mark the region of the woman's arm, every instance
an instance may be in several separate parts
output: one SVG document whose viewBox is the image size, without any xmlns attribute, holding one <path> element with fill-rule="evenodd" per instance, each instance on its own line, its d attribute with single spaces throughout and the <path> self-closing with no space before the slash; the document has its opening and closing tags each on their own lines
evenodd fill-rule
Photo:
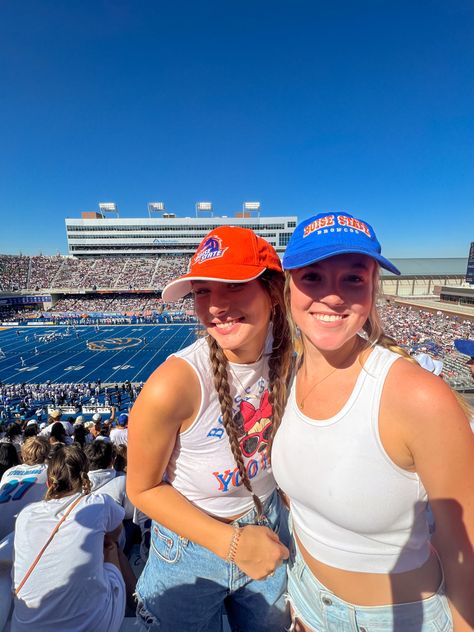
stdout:
<svg viewBox="0 0 474 632">
<path fill-rule="evenodd" d="M 455 632 L 462 632 L 474 629 L 474 556 L 473 552 L 474 532 L 474 437 L 467 418 L 449 387 L 440 379 L 416 367 L 410 368 L 398 366 L 397 392 L 398 398 L 397 413 L 403 417 L 402 427 L 407 448 L 412 457 L 415 471 L 419 474 L 427 493 L 435 518 L 436 531 L 433 543 L 441 559 L 445 577 L 446 590 L 453 616 Z M 400 393 L 404 393 L 405 397 L 400 399 Z"/>
<path fill-rule="evenodd" d="M 227 556 L 233 534 L 232 526 L 210 516 L 197 508 L 171 486 L 162 480 L 180 429 L 190 425 L 198 412 L 200 401 L 200 386 L 196 375 L 190 366 L 181 359 L 172 357 L 157 369 L 146 383 L 131 412 L 129 426 L 127 481 L 127 493 L 132 503 L 145 514 L 183 537 L 207 548 L 223 559 Z M 242 530 L 235 560 L 241 569 L 251 577 L 261 579 L 274 570 L 288 554 L 286 547 L 280 543 L 277 536 L 267 527 L 247 526 Z"/>
</svg>

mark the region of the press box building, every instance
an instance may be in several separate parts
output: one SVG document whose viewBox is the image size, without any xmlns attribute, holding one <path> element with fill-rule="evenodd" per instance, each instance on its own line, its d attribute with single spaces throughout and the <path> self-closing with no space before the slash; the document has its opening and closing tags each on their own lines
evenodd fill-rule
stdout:
<svg viewBox="0 0 474 632">
<path fill-rule="evenodd" d="M 77 257 L 131 256 L 144 257 L 155 255 L 184 255 L 191 256 L 207 233 L 216 227 L 222 225 L 242 226 L 253 230 L 273 245 L 281 258 L 297 222 L 297 216 L 249 217 L 240 212 L 233 217 L 224 216 L 218 217 L 191 217 L 179 218 L 172 214 L 165 214 L 158 218 L 109 218 L 97 213 L 82 213 L 81 219 L 65 219 L 69 255 Z"/>
</svg>

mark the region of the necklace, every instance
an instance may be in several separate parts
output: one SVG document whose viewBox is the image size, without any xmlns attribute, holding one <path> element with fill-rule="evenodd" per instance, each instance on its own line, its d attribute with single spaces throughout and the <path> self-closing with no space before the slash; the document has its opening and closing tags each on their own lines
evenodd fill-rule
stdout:
<svg viewBox="0 0 474 632">
<path fill-rule="evenodd" d="M 250 393 L 251 386 L 245 387 L 239 377 L 233 369 L 230 363 L 228 363 L 228 370 L 233 378 L 237 381 L 240 386 L 242 390 L 242 394 L 239 398 L 243 400 L 248 400 L 259 399 L 260 394 Z M 236 386 L 235 381 L 234 382 L 234 386 Z M 259 379 L 256 381 L 259 382 Z M 255 384 L 252 385 L 255 387 Z M 258 388 L 258 383 L 257 386 Z"/>
<path fill-rule="evenodd" d="M 314 388 L 323 382 L 339 369 L 343 370 L 342 366 L 340 367 L 336 367 L 327 374 L 326 376 L 312 384 L 311 386 L 304 396 L 300 400 L 300 404 L 299 402 L 300 409 L 304 410 L 304 403 L 307 398 Z M 349 359 L 352 353 L 356 352 L 356 359 L 359 357 L 362 351 L 358 351 L 359 345 L 359 340 L 356 339 L 354 348 L 350 350 L 345 359 L 342 365 Z"/>
<path fill-rule="evenodd" d="M 338 367 L 336 367 L 326 375 L 326 376 L 312 384 L 311 386 L 305 395 L 300 399 L 299 406 L 302 411 L 304 408 L 304 403 L 307 398 L 314 388 L 323 382 L 331 376 L 337 369 L 338 371 Z"/>
</svg>

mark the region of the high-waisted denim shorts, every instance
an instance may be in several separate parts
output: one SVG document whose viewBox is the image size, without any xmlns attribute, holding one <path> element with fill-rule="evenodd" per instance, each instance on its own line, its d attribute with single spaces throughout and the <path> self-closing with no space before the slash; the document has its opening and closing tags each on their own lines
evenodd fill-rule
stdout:
<svg viewBox="0 0 474 632">
<path fill-rule="evenodd" d="M 454 629 L 447 599 L 444 593 L 444 580 L 436 594 L 426 599 L 409 603 L 368 607 L 355 605 L 342 600 L 318 581 L 306 564 L 293 537 L 290 547 L 290 557 L 288 567 L 288 594 L 293 613 L 308 629 L 317 632 L 450 632 Z"/>
<path fill-rule="evenodd" d="M 137 585 L 138 608 L 137 617 L 141 630 L 167 632 L 222 632 L 222 617 L 225 611 L 232 630 L 236 632 L 283 632 L 290 627 L 289 609 L 286 601 L 286 563 L 281 565 L 273 576 L 259 581 L 250 579 L 234 564 L 229 564 L 207 549 L 179 536 L 174 532 L 153 521 L 149 558 Z M 278 495 L 275 491 L 264 504 L 265 524 L 278 534 L 281 541 L 288 547 L 289 539 L 286 508 L 282 504 Z M 255 524 L 257 512 L 253 509 L 236 521 L 240 525 Z"/>
</svg>

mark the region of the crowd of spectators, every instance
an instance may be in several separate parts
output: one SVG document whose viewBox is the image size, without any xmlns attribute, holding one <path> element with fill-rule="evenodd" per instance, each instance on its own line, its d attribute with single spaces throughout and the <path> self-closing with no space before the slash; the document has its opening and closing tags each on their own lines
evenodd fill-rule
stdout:
<svg viewBox="0 0 474 632">
<path fill-rule="evenodd" d="M 0 255 L 0 291 L 38 290 L 65 289 L 99 289 L 103 288 L 128 289 L 143 289 L 147 288 L 162 289 L 170 279 L 175 278 L 186 271 L 189 257 L 185 256 L 125 257 L 77 258 L 58 255 L 54 256 L 30 256 Z"/>
<path fill-rule="evenodd" d="M 30 256 L 30 260 L 28 282 L 26 288 L 35 289 L 40 289 L 52 287 L 52 282 L 58 271 L 61 267 L 64 258 L 59 255 L 55 256 L 43 256 Z"/>
<path fill-rule="evenodd" d="M 60 407 L 67 406 L 74 410 L 74 414 L 80 414 L 83 406 L 102 406 L 109 407 L 114 406 L 118 409 L 129 409 L 137 397 L 142 387 L 141 383 L 126 382 L 107 385 L 102 385 L 101 380 L 95 382 L 81 383 L 54 383 L 50 382 L 34 384 L 25 383 L 21 384 L 0 384 L 0 423 L 6 423 L 13 420 L 21 422 L 33 417 L 40 424 L 46 420 L 48 407 Z"/>
<path fill-rule="evenodd" d="M 104 618 L 106 594 L 110 594 L 106 586 L 110 572 L 115 576 L 115 592 L 123 596 L 114 602 L 113 623 L 101 622 L 100 629 L 118 631 L 126 613 L 132 617 L 135 610 L 134 592 L 136 580 L 148 557 L 150 520 L 130 503 L 126 493 L 127 451 L 127 414 L 117 415 L 113 406 L 112 415 L 108 420 L 97 414 L 88 422 L 81 413 L 66 418 L 59 409 L 51 410 L 45 421 L 40 423 L 36 416 L 0 426 L 0 495 L 2 506 L 0 517 L 0 631 L 11 616 L 16 629 L 53 629 L 92 629 L 91 624 Z M 19 598 L 13 597 L 31 562 L 21 565 L 36 545 L 41 524 L 36 522 L 38 510 L 43 517 L 51 500 L 65 498 L 65 507 L 70 506 L 81 491 L 86 494 L 82 507 L 95 506 L 90 519 L 83 513 L 71 512 L 69 530 L 78 543 L 77 560 L 68 556 L 65 547 L 51 546 L 37 564 L 47 567 L 59 553 L 69 560 L 64 572 L 58 566 L 54 575 L 39 572 L 29 579 Z M 53 395 L 54 401 L 79 401 L 83 393 L 103 391 L 98 383 L 86 385 L 67 385 L 58 393 L 53 385 L 36 385 L 29 395 Z M 86 594 L 92 589 L 93 593 L 78 609 L 70 606 L 69 593 Z M 78 486 L 66 490 L 67 476 L 74 477 L 74 464 L 78 459 L 83 463 L 77 478 Z M 106 514 L 117 517 L 104 529 L 94 523 L 105 507 Z M 14 395 L 29 396 L 24 384 Z M 108 394 L 120 393 L 123 388 L 117 385 Z M 74 543 L 68 539 L 68 552 L 74 551 Z M 56 538 L 68 537 L 64 529 Z M 68 492 L 55 494 L 55 488 Z M 116 564 L 111 572 L 108 563 Z M 133 385 L 122 385 L 125 391 Z M 58 523 L 56 513 L 52 524 Z M 94 572 L 82 572 L 87 567 Z"/>
<path fill-rule="evenodd" d="M 153 294 L 131 294 L 123 293 L 105 298 L 94 295 L 72 295 L 61 297 L 50 309 L 46 310 L 29 306 L 0 306 L 0 322 L 15 322 L 22 323 L 42 318 L 48 321 L 53 321 L 59 323 L 70 324 L 68 314 L 83 315 L 100 313 L 107 314 L 121 314 L 125 316 L 153 316 L 154 318 L 147 318 L 147 322 L 167 322 L 165 316 L 169 315 L 172 320 L 179 320 L 179 315 L 185 316 L 184 321 L 190 321 L 187 317 L 193 314 L 193 299 L 183 299 L 172 304 L 164 303 L 161 298 Z M 158 317 L 163 314 L 163 318 Z"/>
<path fill-rule="evenodd" d="M 454 316 L 439 311 L 435 313 L 425 310 L 415 309 L 409 306 L 384 301 L 379 310 L 383 324 L 385 332 L 412 355 L 419 353 L 427 353 L 434 358 L 444 362 L 442 375 L 452 386 L 461 388 L 471 386 L 472 382 L 471 374 L 454 348 L 454 339 L 474 339 L 474 324 L 460 316 Z"/>
<path fill-rule="evenodd" d="M 27 288 L 28 277 L 30 261 L 30 257 L 26 256 L 0 255 L 0 291 L 18 291 Z"/>
<path fill-rule="evenodd" d="M 125 294 L 107 298 L 94 296 L 69 296 L 62 298 L 54 304 L 54 312 L 87 312 L 134 313 L 143 313 L 149 311 L 154 311 L 161 312 L 163 309 L 163 301 L 155 295 L 135 295 Z"/>
</svg>

